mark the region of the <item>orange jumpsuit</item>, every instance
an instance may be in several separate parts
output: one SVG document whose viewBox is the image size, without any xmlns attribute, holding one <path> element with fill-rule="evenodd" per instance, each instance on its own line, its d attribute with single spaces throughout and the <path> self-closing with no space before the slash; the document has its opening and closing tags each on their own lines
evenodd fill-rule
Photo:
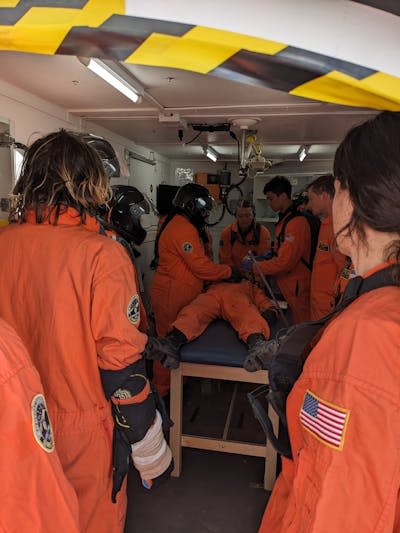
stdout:
<svg viewBox="0 0 400 533">
<path fill-rule="evenodd" d="M 55 447 L 54 438 L 45 408 L 43 389 L 39 375 L 20 339 L 12 328 L 0 319 L 0 402 L 2 406 L 1 414 L 0 451 L 0 531 L 10 533 L 19 533 L 27 531 L 38 532 L 56 530 L 60 533 L 79 533 L 78 504 L 75 492 L 67 480 L 61 466 Z"/>
<path fill-rule="evenodd" d="M 287 416 L 294 461 L 284 459 L 281 473 L 275 485 L 262 522 L 260 533 L 336 533 L 340 532 L 391 533 L 400 532 L 400 344 L 400 316 L 399 311 L 400 287 L 383 287 L 360 296 L 328 325 L 306 361 L 303 371 L 288 397 Z M 371 274 L 386 265 L 381 265 L 366 274 Z"/>
<path fill-rule="evenodd" d="M 294 323 L 298 323 L 308 320 L 310 315 L 309 302 L 310 290 L 311 272 L 301 259 L 309 262 L 311 240 L 310 227 L 305 217 L 301 216 L 297 216 L 288 222 L 286 227 L 284 240 L 278 248 L 275 241 L 275 251 L 277 255 L 271 259 L 266 261 L 260 261 L 258 264 L 262 272 L 266 275 L 274 275 L 279 288 L 284 298 L 287 302 L 293 315 L 293 319 Z M 275 235 L 276 241 L 282 229 L 284 220 L 289 214 L 280 219 L 275 228 Z M 254 264 L 253 269 L 253 273 L 257 276 L 257 270 Z"/>
<path fill-rule="evenodd" d="M 260 313 L 273 306 L 271 302 L 260 288 L 248 281 L 243 281 L 235 284 L 227 283 L 218 283 L 211 285 L 207 291 L 201 294 L 181 310 L 172 326 L 183 332 L 189 341 L 194 339 L 201 335 L 210 323 L 217 318 L 222 318 L 230 323 L 237 332 L 242 340 L 246 342 L 249 335 L 253 333 L 263 333 L 267 339 L 270 335 L 269 325 L 263 318 Z"/>
<path fill-rule="evenodd" d="M 116 505 L 111 502 L 112 444 L 113 418 L 100 381 L 99 368 L 118 371 L 139 359 L 148 338 L 139 331 L 138 293 L 133 266 L 126 252 L 121 245 L 106 237 L 98 234 L 99 227 L 95 219 L 88 217 L 85 225 L 81 225 L 76 211 L 71 208 L 60 216 L 58 224 L 36 224 L 31 212 L 26 223 L 10 225 L 0 231 L 0 242 L 2 249 L 7 251 L 0 263 L 0 278 L 2 282 L 2 296 L 0 300 L 0 315 L 13 325 L 25 343 L 42 380 L 61 464 L 78 497 L 81 531 L 93 533 L 119 533 L 123 531 L 126 511 L 126 494 L 124 488 L 118 493 Z"/>
<path fill-rule="evenodd" d="M 158 336 L 164 337 L 168 332 L 181 309 L 188 304 L 202 292 L 204 281 L 215 281 L 228 278 L 231 274 L 231 268 L 226 265 L 219 265 L 212 262 L 205 252 L 204 246 L 195 227 L 183 215 L 176 215 L 168 224 L 161 235 L 159 242 L 159 263 L 153 279 L 151 290 L 151 299 Z M 156 360 L 153 369 L 153 381 L 159 393 L 164 396 L 169 390 L 169 383 L 170 371 L 165 368 Z"/>
<path fill-rule="evenodd" d="M 313 268 L 311 276 L 311 291 L 310 296 L 311 316 L 311 320 L 316 320 L 328 314 L 334 308 L 335 292 L 335 284 L 345 264 L 346 257 L 339 252 L 336 246 L 333 229 L 332 216 L 328 216 L 322 220 L 318 239 L 318 243 L 313 264 Z"/>
<path fill-rule="evenodd" d="M 240 268 L 240 263 L 250 249 L 255 255 L 259 255 L 263 254 L 271 249 L 271 238 L 269 230 L 264 226 L 260 225 L 259 243 L 255 244 L 255 239 L 254 230 L 251 230 L 246 236 L 244 240 L 241 235 L 240 235 L 237 222 L 227 227 L 222 231 L 220 239 L 219 258 L 220 263 L 226 264 Z M 231 241 L 231 237 L 233 231 L 237 236 L 232 245 Z"/>
</svg>

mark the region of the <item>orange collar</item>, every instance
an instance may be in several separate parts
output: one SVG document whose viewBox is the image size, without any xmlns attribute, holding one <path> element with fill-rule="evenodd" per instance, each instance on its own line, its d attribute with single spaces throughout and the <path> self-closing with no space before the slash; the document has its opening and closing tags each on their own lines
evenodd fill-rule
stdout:
<svg viewBox="0 0 400 533">
<path fill-rule="evenodd" d="M 392 265 L 396 264 L 396 260 L 395 259 L 391 259 L 393 260 L 386 261 L 379 264 L 375 266 L 370 269 L 364 274 L 363 278 L 366 278 L 379 271 Z"/>
<path fill-rule="evenodd" d="M 81 225 L 85 227 L 85 229 L 98 233 L 100 230 L 100 225 L 98 221 L 92 216 L 86 214 L 86 219 L 84 224 L 81 223 L 80 216 L 78 212 L 75 208 L 69 207 L 64 212 L 60 213 L 57 223 L 58 226 L 64 225 L 71 226 L 76 226 Z M 32 224 L 36 224 L 35 212 L 32 210 L 28 210 L 26 216 L 26 222 Z M 46 218 L 41 224 L 54 224 L 54 215 Z"/>
</svg>

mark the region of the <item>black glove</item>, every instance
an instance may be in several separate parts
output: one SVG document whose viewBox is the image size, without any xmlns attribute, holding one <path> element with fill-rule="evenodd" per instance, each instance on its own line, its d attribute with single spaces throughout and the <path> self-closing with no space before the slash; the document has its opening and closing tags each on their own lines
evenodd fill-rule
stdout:
<svg viewBox="0 0 400 533">
<path fill-rule="evenodd" d="M 163 339 L 155 337 L 149 337 L 144 350 L 141 355 L 146 359 L 151 360 L 161 360 L 164 356 L 163 347 L 162 343 Z"/>
<path fill-rule="evenodd" d="M 125 432 L 120 430 L 114 426 L 113 435 L 113 483 L 111 499 L 113 503 L 116 503 L 116 495 L 120 490 L 123 482 L 128 472 L 129 468 L 131 452 L 131 446 Z"/>
<path fill-rule="evenodd" d="M 237 267 L 233 266 L 232 268 L 231 266 L 231 274 L 229 278 L 222 280 L 225 282 L 234 283 L 238 283 L 242 281 L 243 277 L 242 273 L 240 271 Z"/>
<path fill-rule="evenodd" d="M 128 441 L 132 444 L 142 439 L 153 422 L 155 415 L 155 400 L 151 390 L 149 382 L 146 375 L 145 363 L 144 359 L 140 359 L 128 367 L 115 371 L 99 369 L 104 391 L 107 399 L 111 401 L 115 427 L 121 431 L 125 431 Z"/>
<path fill-rule="evenodd" d="M 100 369 L 100 375 L 106 398 L 111 401 L 114 422 L 113 441 L 113 478 L 112 501 L 115 502 L 117 494 L 128 471 L 132 444 L 143 439 L 154 420 L 156 414 L 155 401 L 145 371 L 145 361 L 141 359 L 127 367 L 115 371 Z"/>
<path fill-rule="evenodd" d="M 158 392 L 155 386 L 152 384 L 151 386 L 154 397 L 155 398 L 156 408 L 160 414 L 162 419 L 162 427 L 164 432 L 168 431 L 174 424 L 172 420 L 170 419 L 169 414 L 169 409 L 167 409 L 165 402 L 162 396 Z"/>
<path fill-rule="evenodd" d="M 156 360 L 160 360 L 164 367 L 170 369 L 175 369 L 179 367 L 180 361 L 180 349 L 187 341 L 186 337 L 180 330 L 174 329 L 164 338 L 149 338 L 142 356 L 148 359 Z"/>
</svg>

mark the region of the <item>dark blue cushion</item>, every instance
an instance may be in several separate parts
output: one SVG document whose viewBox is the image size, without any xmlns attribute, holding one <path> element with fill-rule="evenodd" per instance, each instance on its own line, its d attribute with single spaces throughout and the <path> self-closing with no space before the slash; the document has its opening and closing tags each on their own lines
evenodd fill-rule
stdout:
<svg viewBox="0 0 400 533">
<path fill-rule="evenodd" d="M 229 323 L 223 320 L 216 320 L 210 324 L 201 336 L 185 345 L 181 350 L 181 361 L 202 364 L 211 364 L 238 367 L 241 367 L 247 354 L 247 346 L 238 336 L 236 332 Z"/>
</svg>

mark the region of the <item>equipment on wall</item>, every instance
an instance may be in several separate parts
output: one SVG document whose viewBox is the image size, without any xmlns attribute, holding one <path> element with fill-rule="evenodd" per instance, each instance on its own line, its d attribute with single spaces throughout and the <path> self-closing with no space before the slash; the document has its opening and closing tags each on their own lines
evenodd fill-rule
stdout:
<svg viewBox="0 0 400 533">
<path fill-rule="evenodd" d="M 239 151 L 240 175 L 244 176 L 243 181 L 247 177 L 251 178 L 258 174 L 261 174 L 274 166 L 281 164 L 281 160 L 274 162 L 263 155 L 261 144 L 257 142 L 257 130 L 251 129 L 261 120 L 258 118 L 236 118 L 231 121 L 232 126 L 238 127 L 241 131 L 241 138 L 239 142 L 238 138 L 230 131 L 231 136 L 238 142 Z"/>
</svg>

